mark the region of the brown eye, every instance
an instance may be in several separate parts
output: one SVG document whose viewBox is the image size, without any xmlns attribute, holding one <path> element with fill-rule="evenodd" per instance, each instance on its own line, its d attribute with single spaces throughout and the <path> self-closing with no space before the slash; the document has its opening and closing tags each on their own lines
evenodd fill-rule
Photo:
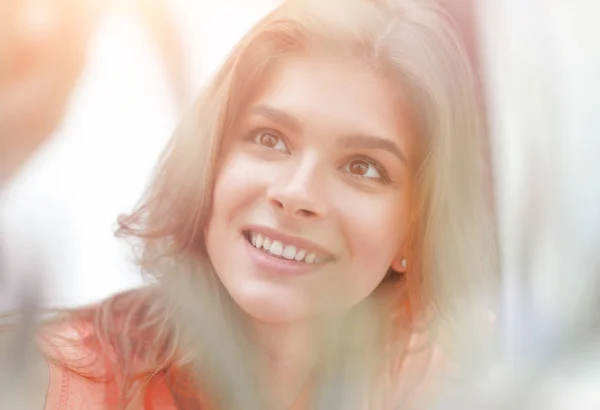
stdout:
<svg viewBox="0 0 600 410">
<path fill-rule="evenodd" d="M 370 165 L 370 164 L 363 160 L 354 160 L 349 163 L 349 172 L 355 175 L 364 176 L 368 173 Z"/>
<path fill-rule="evenodd" d="M 276 146 L 279 139 L 275 136 L 271 134 L 265 133 L 259 135 L 259 142 L 263 145 L 264 145 L 270 148 L 274 148 Z"/>
<path fill-rule="evenodd" d="M 385 170 L 378 162 L 365 158 L 355 158 L 345 162 L 340 169 L 344 172 L 356 178 L 367 179 L 384 183 L 388 183 L 389 179 Z"/>
<path fill-rule="evenodd" d="M 274 134 L 269 132 L 259 132 L 255 134 L 253 138 L 256 143 L 268 148 L 277 150 L 287 154 L 290 153 L 285 143 L 281 138 Z"/>
</svg>

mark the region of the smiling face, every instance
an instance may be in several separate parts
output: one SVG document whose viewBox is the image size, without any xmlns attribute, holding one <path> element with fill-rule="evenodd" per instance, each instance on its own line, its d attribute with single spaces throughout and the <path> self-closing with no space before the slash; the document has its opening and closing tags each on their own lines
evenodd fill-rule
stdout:
<svg viewBox="0 0 600 410">
<path fill-rule="evenodd" d="M 400 271 L 410 203 L 411 179 L 408 165 L 414 133 L 408 113 L 397 87 L 385 77 L 365 67 L 330 58 L 306 55 L 288 59 L 271 77 L 271 82 L 253 99 L 240 119 L 222 160 L 215 184 L 212 215 L 206 233 L 208 254 L 218 276 L 236 303 L 253 318 L 271 322 L 284 322 L 310 317 L 325 308 L 346 309 L 362 301 L 380 284 L 390 267 Z"/>
</svg>

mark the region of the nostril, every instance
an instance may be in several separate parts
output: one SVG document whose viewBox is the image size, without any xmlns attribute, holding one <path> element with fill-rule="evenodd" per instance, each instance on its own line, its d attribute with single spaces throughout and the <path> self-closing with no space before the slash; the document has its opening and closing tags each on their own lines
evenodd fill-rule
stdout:
<svg viewBox="0 0 600 410">
<path fill-rule="evenodd" d="M 283 203 L 279 201 L 274 199 L 273 201 L 272 199 L 272 203 L 275 207 L 280 209 L 284 209 L 284 207 Z"/>
<path fill-rule="evenodd" d="M 311 217 L 317 214 L 316 213 L 309 210 L 301 209 L 297 211 L 301 216 L 306 217 Z"/>
<path fill-rule="evenodd" d="M 268 199 L 271 206 L 278 211 L 290 217 L 311 218 L 321 215 L 319 208 L 311 199 L 300 195 L 293 195 L 288 192 L 279 192 L 275 193 L 271 192 Z"/>
</svg>

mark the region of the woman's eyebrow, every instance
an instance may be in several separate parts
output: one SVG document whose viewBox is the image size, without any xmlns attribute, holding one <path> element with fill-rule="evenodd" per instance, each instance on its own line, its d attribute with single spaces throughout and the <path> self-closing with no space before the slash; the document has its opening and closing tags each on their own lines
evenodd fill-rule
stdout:
<svg viewBox="0 0 600 410">
<path fill-rule="evenodd" d="M 381 149 L 390 152 L 394 155 L 408 167 L 408 165 L 406 157 L 398 145 L 390 139 L 382 137 L 360 133 L 342 136 L 338 140 L 338 145 L 344 148 Z M 301 121 L 296 117 L 287 111 L 264 104 L 259 104 L 251 107 L 250 113 L 259 115 L 279 124 L 284 127 L 293 132 L 300 133 L 304 130 Z"/>
<path fill-rule="evenodd" d="M 377 136 L 365 134 L 350 134 L 342 137 L 338 139 L 338 145 L 344 148 L 373 149 L 379 149 L 388 151 L 395 155 L 406 166 L 408 166 L 406 157 L 398 145 L 390 139 Z"/>
<path fill-rule="evenodd" d="M 250 113 L 260 115 L 268 119 L 277 123 L 291 131 L 297 133 L 301 133 L 303 128 L 300 120 L 298 119 L 288 112 L 268 105 L 263 104 L 259 104 L 254 106 L 250 108 Z"/>
</svg>

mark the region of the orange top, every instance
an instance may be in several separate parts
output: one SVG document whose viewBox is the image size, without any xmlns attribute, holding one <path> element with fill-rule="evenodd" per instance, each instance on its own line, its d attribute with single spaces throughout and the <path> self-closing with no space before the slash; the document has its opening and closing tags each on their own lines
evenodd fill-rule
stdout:
<svg viewBox="0 0 600 410">
<path fill-rule="evenodd" d="M 50 379 L 45 410 L 113 410 L 119 408 L 118 396 L 114 384 L 90 381 L 67 370 L 54 365 L 50 365 Z M 157 381 L 149 388 L 144 401 L 143 410 L 177 410 L 175 402 L 166 384 Z"/>
<path fill-rule="evenodd" d="M 103 351 L 95 343 L 94 326 L 90 323 L 77 324 L 71 323 L 62 323 L 39 336 L 40 347 L 49 357 L 57 359 L 59 363 L 64 361 L 74 364 L 86 374 L 98 375 L 99 380 L 90 379 L 51 361 L 49 365 L 49 385 L 45 410 L 111 410 L 120 409 L 120 395 L 118 385 L 120 375 L 114 373 L 108 365 L 108 353 Z M 399 371 L 403 377 L 398 380 L 399 384 L 395 390 L 396 396 L 404 409 L 422 409 L 424 404 L 420 401 L 424 397 L 431 399 L 429 392 L 432 385 L 439 385 L 441 374 L 447 363 L 439 351 L 428 343 L 424 334 L 415 333 L 411 339 L 410 345 L 418 351 L 403 358 Z M 166 380 L 166 376 L 157 375 L 151 382 L 142 400 L 141 410 L 177 410 L 178 406 Z M 419 350 L 418 346 L 426 346 Z"/>
<path fill-rule="evenodd" d="M 89 379 L 56 363 L 49 361 L 49 384 L 46 401 L 45 410 L 112 410 L 120 408 L 120 397 L 117 383 L 119 375 L 113 374 L 107 374 L 109 370 L 103 363 L 107 363 L 103 353 L 98 351 L 90 341 L 94 340 L 92 324 L 75 325 L 71 323 L 52 327 L 50 332 L 45 332 L 40 336 L 39 344 L 41 348 L 49 357 L 54 358 L 60 363 L 64 361 L 77 366 L 81 365 L 81 370 L 98 376 L 99 380 Z M 177 410 L 177 406 L 164 377 L 158 376 L 153 379 L 144 397 L 142 410 Z"/>
</svg>

